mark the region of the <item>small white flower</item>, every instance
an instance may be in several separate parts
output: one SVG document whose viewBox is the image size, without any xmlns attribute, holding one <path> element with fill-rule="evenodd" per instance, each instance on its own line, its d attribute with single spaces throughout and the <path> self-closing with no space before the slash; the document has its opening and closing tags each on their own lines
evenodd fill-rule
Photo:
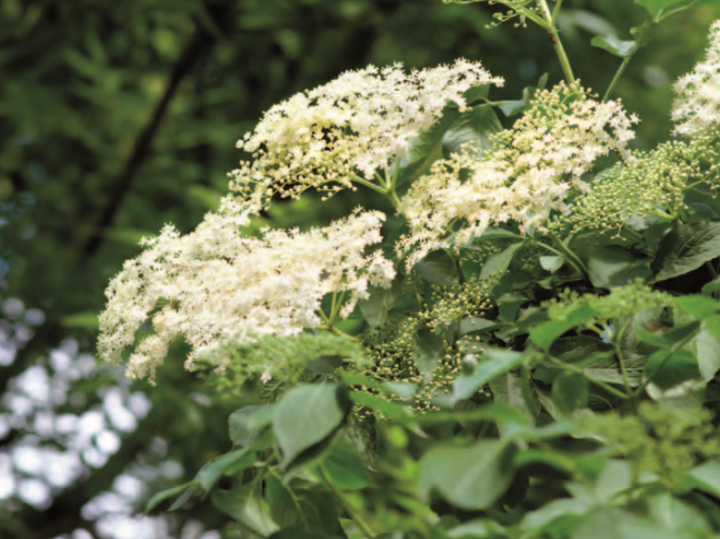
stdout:
<svg viewBox="0 0 720 539">
<path fill-rule="evenodd" d="M 702 134 L 718 126 L 720 122 L 720 21 L 716 21 L 710 28 L 710 43 L 705 60 L 695 66 L 694 70 L 680 78 L 674 85 L 676 96 L 673 106 L 672 119 L 678 123 L 674 131 L 678 135 L 685 135 L 691 137 Z"/>
<path fill-rule="evenodd" d="M 264 335 L 291 336 L 320 325 L 320 302 L 327 293 L 345 293 L 346 301 L 342 308 L 342 315 L 348 315 L 359 300 L 367 296 L 368 281 L 378 286 L 389 286 L 394 274 L 393 265 L 378 252 L 367 255 L 366 248 L 381 241 L 380 228 L 386 216 L 380 212 L 355 212 L 349 218 L 306 232 L 266 229 L 262 239 L 243 236 L 238 225 L 247 224 L 252 208 L 246 208 L 242 214 L 232 213 L 236 206 L 231 203 L 224 206 L 228 212 L 210 213 L 194 232 L 182 237 L 172 226 L 166 226 L 158 237 L 144 241 L 147 250 L 137 258 L 126 263 L 122 272 L 114 278 L 107 290 L 108 304 L 100 319 L 99 353 L 104 359 L 118 363 L 124 349 L 134 344 L 136 330 L 150 317 L 154 332 L 136 345 L 128 365 L 128 374 L 133 377 L 153 376 L 155 369 L 164 359 L 171 341 L 181 335 L 192 348 L 187 365 L 201 354 L 216 349 L 223 341 L 232 340 L 240 344 L 251 344 Z"/>
</svg>

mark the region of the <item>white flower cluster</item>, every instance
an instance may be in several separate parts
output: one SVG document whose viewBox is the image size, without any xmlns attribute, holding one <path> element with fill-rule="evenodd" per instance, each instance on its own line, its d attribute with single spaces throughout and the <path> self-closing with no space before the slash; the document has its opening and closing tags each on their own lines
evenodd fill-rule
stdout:
<svg viewBox="0 0 720 539">
<path fill-rule="evenodd" d="M 639 120 L 634 116 L 628 117 L 619 101 L 601 103 L 589 98 L 581 89 L 560 84 L 551 91 L 539 92 L 524 116 L 511 128 L 492 136 L 493 146 L 478 161 L 471 151 L 464 151 L 435 163 L 429 175 L 420 178 L 402 200 L 399 210 L 409 221 L 411 233 L 400 240 L 398 250 L 402 254 L 416 248 L 406 261 L 409 268 L 431 251 L 452 246 L 448 235 L 458 228 L 453 241 L 455 245 L 465 244 L 484 232 L 488 226 L 513 220 L 518 223 L 522 231 L 542 229 L 552 211 L 566 211 L 565 199 L 571 187 L 587 191 L 588 185 L 582 178 L 598 157 L 617 150 L 626 160 L 631 157 L 626 143 L 635 137 L 631 125 Z"/>
<path fill-rule="evenodd" d="M 503 85 L 503 79 L 493 77 L 477 63 L 459 60 L 453 65 L 405 73 L 400 64 L 379 70 L 373 66 L 357 71 L 347 72 L 328 84 L 294 96 L 270 109 L 252 133 L 248 133 L 237 143 L 238 147 L 253 154 L 253 162 L 241 162 L 240 167 L 229 174 L 235 178 L 230 187 L 244 198 L 261 203 L 274 193 L 294 197 L 307 188 L 315 187 L 331 194 L 345 187 L 351 187 L 351 178 L 358 175 L 367 181 L 372 181 L 376 173 L 391 166 L 405 151 L 414 137 L 432 125 L 440 116 L 449 100 L 463 110 L 466 104 L 462 94 L 474 86 L 485 84 Z"/>
<path fill-rule="evenodd" d="M 114 278 L 106 292 L 108 304 L 100 319 L 101 334 L 98 347 L 102 358 L 111 361 L 120 361 L 123 350 L 135 343 L 135 333 L 147 319 L 151 319 L 153 332 L 137 344 L 129 360 L 128 375 L 132 377 L 154 376 L 155 370 L 165 357 L 170 341 L 182 335 L 192 348 L 187 367 L 200 355 L 229 340 L 241 345 L 252 343 L 263 335 L 289 336 L 320 325 L 320 301 L 326 294 L 336 292 L 347 299 L 340 316 L 347 316 L 359 299 L 366 298 L 368 285 L 388 287 L 395 274 L 392 263 L 384 259 L 379 251 L 366 255 L 367 246 L 381 242 L 380 228 L 385 218 L 381 212 L 354 212 L 352 216 L 323 228 L 304 232 L 265 229 L 262 240 L 243 236 L 239 226 L 248 224 L 250 209 L 238 214 L 227 208 L 219 214 L 210 213 L 193 233 L 182 236 L 171 226 L 166 226 L 158 237 L 144 242 L 147 248 L 139 257 L 126 263 L 122 272 Z"/>
<path fill-rule="evenodd" d="M 681 77 L 674 86 L 676 97 L 673 107 L 672 114 L 673 121 L 679 122 L 675 129 L 675 133 L 679 135 L 693 136 L 702 134 L 720 125 L 720 21 L 716 21 L 711 27 L 710 34 L 710 43 L 705 61 L 697 64 L 692 72 Z"/>
</svg>

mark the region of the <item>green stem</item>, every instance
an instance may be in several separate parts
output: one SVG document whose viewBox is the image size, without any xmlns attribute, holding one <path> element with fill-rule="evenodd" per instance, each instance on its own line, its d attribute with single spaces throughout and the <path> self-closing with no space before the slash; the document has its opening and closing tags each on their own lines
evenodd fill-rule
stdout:
<svg viewBox="0 0 720 539">
<path fill-rule="evenodd" d="M 371 527 L 367 524 L 357 511 L 348 501 L 343 494 L 343 493 L 336 489 L 323 466 L 318 466 L 318 470 L 322 480 L 351 518 L 357 525 L 360 529 L 365 537 L 371 538 L 375 536 L 375 534 Z"/>
<path fill-rule="evenodd" d="M 547 23 L 543 26 L 550 36 L 552 43 L 561 65 L 566 81 L 571 85 L 575 85 L 576 81 L 568 58 L 561 41 L 557 29 L 554 24 L 556 15 L 559 11 L 559 1 L 555 8 L 555 14 L 552 14 L 549 9 L 546 0 L 538 0 L 538 3 L 542 9 Z"/>
<path fill-rule="evenodd" d="M 622 353 L 620 346 L 620 344 L 624 339 L 629 328 L 629 324 L 625 324 L 618 333 L 616 338 L 613 341 L 618 364 L 620 369 L 624 385 L 628 394 L 632 392 Z"/>
<path fill-rule="evenodd" d="M 397 196 L 394 190 L 392 188 L 387 191 L 388 198 L 395 208 L 398 208 L 400 204 L 400 201 Z"/>
<path fill-rule="evenodd" d="M 617 83 L 620 79 L 625 69 L 634 55 L 634 50 L 630 55 L 626 56 L 615 74 L 602 99 L 602 102 L 606 102 L 614 89 Z"/>
<path fill-rule="evenodd" d="M 360 184 L 376 191 L 382 194 L 386 194 L 385 189 L 356 175 L 352 175 L 350 179 L 354 182 Z"/>
<path fill-rule="evenodd" d="M 549 234 L 550 237 L 562 252 L 565 256 L 568 261 L 583 277 L 589 279 L 588 271 L 583 262 L 578 258 L 576 254 L 569 249 L 552 231 Z"/>
<path fill-rule="evenodd" d="M 626 400 L 629 398 L 626 394 L 618 390 L 606 383 L 592 378 L 587 375 L 584 370 L 574 365 L 568 364 L 550 355 L 547 355 L 551 362 L 565 369 L 583 376 L 587 378 L 589 382 L 601 388 L 607 392 L 614 395 L 619 398 Z"/>
<path fill-rule="evenodd" d="M 705 267 L 709 270 L 714 281 L 718 276 L 718 274 L 714 266 L 709 262 L 705 262 Z"/>
<path fill-rule="evenodd" d="M 555 6 L 553 10 L 551 24 L 554 26 L 557 20 L 563 0 L 556 0 Z"/>
</svg>

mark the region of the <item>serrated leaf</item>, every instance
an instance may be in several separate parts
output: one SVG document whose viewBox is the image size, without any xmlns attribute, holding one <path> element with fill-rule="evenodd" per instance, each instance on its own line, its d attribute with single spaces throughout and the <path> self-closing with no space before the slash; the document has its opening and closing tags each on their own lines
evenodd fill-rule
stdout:
<svg viewBox="0 0 720 539">
<path fill-rule="evenodd" d="M 273 428 L 276 440 L 283 456 L 281 464 L 285 469 L 303 452 L 324 441 L 342 424 L 349 409 L 349 404 L 343 387 L 337 384 L 317 384 L 315 385 L 301 385 L 289 390 L 276 405 L 273 421 Z"/>
<path fill-rule="evenodd" d="M 664 237 L 658 248 L 658 253 L 652 265 L 655 274 L 654 282 L 662 281 L 688 273 L 698 268 L 706 262 L 720 256 L 720 223 L 701 222 L 692 224 L 682 225 L 672 231 Z"/>
<path fill-rule="evenodd" d="M 636 43 L 632 40 L 628 41 L 619 39 L 615 34 L 609 34 L 608 35 L 596 36 L 591 40 L 591 45 L 605 50 L 619 57 L 623 58 L 633 55 L 636 49 Z"/>
<path fill-rule="evenodd" d="M 514 475 L 512 460 L 518 449 L 514 443 L 503 441 L 483 441 L 466 447 L 433 447 L 420 460 L 420 476 L 418 484 L 419 496 L 425 501 L 429 501 L 432 490 L 436 490 L 450 503 L 464 510 L 478 510 L 490 508 L 504 493 L 512 482 Z"/>
</svg>

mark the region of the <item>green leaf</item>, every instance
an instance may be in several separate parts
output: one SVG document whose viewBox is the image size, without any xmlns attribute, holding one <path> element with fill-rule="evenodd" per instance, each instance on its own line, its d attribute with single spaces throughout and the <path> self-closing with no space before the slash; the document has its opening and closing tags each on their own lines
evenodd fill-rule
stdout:
<svg viewBox="0 0 720 539">
<path fill-rule="evenodd" d="M 654 282 L 662 281 L 685 274 L 698 268 L 706 262 L 720 256 L 720 223 L 702 222 L 679 226 L 664 237 L 660 244 L 656 258 L 651 266 L 655 274 Z"/>
<path fill-rule="evenodd" d="M 358 391 L 354 391 L 349 395 L 352 402 L 378 412 L 388 418 L 401 423 L 406 423 L 413 418 L 410 411 L 404 407 L 392 402 L 380 396 Z"/>
<path fill-rule="evenodd" d="M 443 110 L 443 115 L 426 131 L 420 134 L 413 142 L 405 157 L 404 162 L 397 174 L 396 186 L 399 187 L 419 177 L 427 172 L 434 161 L 443 157 L 443 138 L 446 132 L 453 127 L 461 116 L 457 106 L 448 105 Z"/>
<path fill-rule="evenodd" d="M 325 355 L 327 356 L 322 356 L 315 359 L 309 363 L 306 368 L 313 373 L 324 376 L 330 376 L 334 375 L 336 370 L 340 368 L 344 365 L 344 360 L 342 356 L 338 355 Z"/>
<path fill-rule="evenodd" d="M 616 496 L 631 488 L 633 484 L 633 475 L 632 464 L 626 461 L 614 459 L 608 459 L 605 464 L 597 480 L 593 492 L 601 502 L 610 502 Z"/>
<path fill-rule="evenodd" d="M 368 289 L 369 297 L 359 302 L 359 306 L 363 316 L 371 328 L 376 328 L 383 324 L 387 318 L 388 311 L 399 301 L 401 294 L 402 282 L 400 278 L 396 278 L 393 282 L 391 287 L 387 288 L 370 286 Z"/>
<path fill-rule="evenodd" d="M 470 318 L 465 318 L 460 321 L 459 335 L 462 336 L 472 333 L 477 332 L 487 331 L 498 326 L 494 321 L 476 317 L 468 317 Z"/>
<path fill-rule="evenodd" d="M 542 268 L 551 273 L 555 272 L 561 268 L 565 261 L 565 256 L 542 256 L 538 259 Z"/>
<path fill-rule="evenodd" d="M 513 373 L 507 372 L 492 379 L 489 383 L 495 402 L 505 403 L 519 410 L 529 419 L 533 421 L 536 419 L 539 413 L 539 408 L 534 396 L 530 392 L 530 388 L 524 386 L 522 377 Z"/>
<path fill-rule="evenodd" d="M 319 384 L 315 385 L 301 385 L 289 390 L 276 405 L 273 421 L 273 427 L 277 443 L 283 455 L 281 465 L 286 468 L 303 452 L 325 440 L 342 424 L 349 409 L 349 402 L 344 392 L 344 387 L 337 384 Z"/>
<path fill-rule="evenodd" d="M 414 267 L 422 277 L 432 283 L 438 284 L 442 286 L 451 286 L 457 283 L 459 278 L 459 272 L 455 262 L 445 250 L 438 250 L 430 253 L 417 263 Z"/>
<path fill-rule="evenodd" d="M 571 535 L 571 539 L 678 539 L 674 532 L 668 530 L 662 526 L 649 520 L 643 519 L 623 510 L 607 507 L 599 507 L 585 517 Z"/>
<path fill-rule="evenodd" d="M 548 74 L 544 73 L 539 80 L 537 88 L 533 87 L 525 87 L 522 95 L 522 99 L 516 100 L 503 101 L 499 103 L 499 107 L 507 117 L 510 117 L 518 114 L 524 111 L 528 106 L 536 91 L 544 89 L 548 78 Z"/>
<path fill-rule="evenodd" d="M 453 403 L 469 398 L 492 379 L 500 375 L 508 372 L 522 365 L 526 358 L 525 353 L 502 349 L 490 349 L 478 359 L 478 364 L 472 374 L 460 376 L 452 383 L 453 391 L 451 399 Z"/>
<path fill-rule="evenodd" d="M 691 7 L 696 7 L 713 4 L 717 0 L 635 0 L 635 3 L 644 6 L 657 23 L 670 15 Z"/>
<path fill-rule="evenodd" d="M 605 50 L 619 57 L 623 58 L 633 55 L 636 49 L 636 44 L 634 40 L 627 41 L 619 39 L 616 35 L 612 34 L 601 36 L 595 36 L 591 41 L 591 45 Z"/>
<path fill-rule="evenodd" d="M 698 508 L 674 496 L 669 490 L 654 493 L 648 500 L 650 516 L 667 528 L 675 531 L 680 538 L 686 536 L 695 537 L 712 537 L 710 524 L 704 513 Z"/>
<path fill-rule="evenodd" d="M 489 519 L 477 519 L 463 523 L 448 530 L 444 535 L 449 539 L 477 539 L 499 537 L 506 537 L 506 531 L 504 527 L 496 521 Z"/>
<path fill-rule="evenodd" d="M 446 132 L 443 138 L 443 154 L 446 158 L 466 147 L 475 149 L 475 159 L 480 159 L 485 151 L 491 147 L 490 135 L 502 131 L 503 127 L 491 105 L 479 105 L 462 114 L 456 124 Z"/>
<path fill-rule="evenodd" d="M 432 490 L 436 490 L 450 503 L 464 510 L 478 510 L 490 508 L 504 493 L 512 482 L 514 475 L 512 462 L 518 447 L 512 442 L 494 440 L 481 442 L 465 447 L 433 447 L 419 460 L 420 476 L 418 484 L 418 491 L 421 499 L 429 501 Z"/>
<path fill-rule="evenodd" d="M 687 296 L 681 296 L 673 299 L 674 305 L 678 307 L 698 320 L 702 320 L 720 312 L 720 303 L 713 299 L 708 297 L 695 295 L 689 295 Z"/>
<path fill-rule="evenodd" d="M 208 462 L 197 472 L 196 479 L 205 490 L 210 490 L 224 473 L 228 468 L 232 467 L 236 472 L 243 468 L 238 469 L 238 464 L 243 463 L 245 468 L 251 467 L 256 462 L 255 453 L 246 447 L 232 451 Z"/>
<path fill-rule="evenodd" d="M 314 530 L 312 531 L 306 531 L 300 528 L 292 528 L 284 529 L 269 536 L 268 539 L 344 539 L 340 535 L 330 534 Z"/>
<path fill-rule="evenodd" d="M 711 460 L 693 468 L 690 470 L 681 474 L 678 481 L 678 488 L 684 490 L 697 489 L 710 494 L 716 498 L 720 498 L 720 461 L 716 460 Z"/>
<path fill-rule="evenodd" d="M 252 533 L 265 537 L 281 529 L 272 519 L 270 515 L 270 509 L 267 504 L 262 498 L 255 483 L 252 483 L 233 490 L 215 490 L 211 496 L 211 502 L 217 509 L 231 517 Z"/>
<path fill-rule="evenodd" d="M 182 493 L 188 489 L 192 489 L 200 485 L 196 478 L 193 480 L 176 487 L 163 490 L 154 495 L 148 502 L 145 508 L 145 513 L 149 513 L 152 511 L 165 500 L 172 498 Z"/>
<path fill-rule="evenodd" d="M 667 359 L 667 352 L 664 350 L 660 350 L 650 355 L 645 366 L 645 376 L 646 380 L 652 380 L 656 385 L 662 389 L 667 389 L 673 387 L 686 381 L 700 378 L 700 373 L 697 359 L 691 351 L 686 349 L 681 349 L 676 351 Z"/>
<path fill-rule="evenodd" d="M 328 533 L 338 532 L 340 528 L 335 501 L 331 493 L 324 489 L 312 488 L 295 488 L 293 483 L 284 482 L 276 476 L 270 474 L 265 481 L 265 498 L 269 507 L 272 520 L 282 528 L 295 528 Z"/>
<path fill-rule="evenodd" d="M 618 246 L 611 245 L 596 248 L 592 251 L 588 263 L 588 269 L 590 280 L 595 287 L 609 289 L 626 285 L 638 279 L 646 280 L 651 278 L 650 261 L 644 258 L 640 258 L 628 250 Z"/>
<path fill-rule="evenodd" d="M 372 479 L 368 470 L 354 445 L 346 438 L 341 438 L 334 444 L 323 462 L 322 467 L 330 478 L 334 487 L 340 490 L 357 490 L 374 486 Z"/>
<path fill-rule="evenodd" d="M 577 373 L 565 372 L 555 378 L 552 388 L 552 398 L 557 411 L 562 414 L 570 414 L 577 410 L 586 406 L 589 394 L 587 378 Z"/>
<path fill-rule="evenodd" d="M 704 382 L 708 382 L 713 379 L 720 368 L 720 340 L 713 335 L 707 328 L 703 328 L 688 345 L 688 346 L 694 353 L 697 358 L 699 371 Z"/>
<path fill-rule="evenodd" d="M 575 523 L 593 507 L 592 500 L 586 497 L 581 498 L 568 498 L 556 499 L 525 515 L 520 525 L 527 537 L 541 537 L 545 531 L 557 533 L 562 533 L 561 537 L 566 535 L 568 529 L 573 527 Z"/>
<path fill-rule="evenodd" d="M 510 245 L 500 252 L 490 257 L 485 263 L 481 272 L 481 279 L 485 280 L 495 273 L 504 273 L 507 269 L 514 255 L 523 244 L 523 242 L 519 242 Z"/>
<path fill-rule="evenodd" d="M 571 329 L 583 325 L 592 319 L 595 314 L 593 310 L 590 306 L 584 305 L 569 313 L 564 319 L 556 320 L 552 320 L 541 324 L 529 330 L 531 340 L 538 346 L 545 351 L 549 351 L 550 347 L 556 339 Z"/>
<path fill-rule="evenodd" d="M 432 380 L 434 371 L 445 353 L 445 343 L 443 339 L 437 335 L 429 328 L 422 328 L 417 332 L 413 341 L 412 354 L 412 358 L 419 371 L 422 376 L 424 385 L 428 383 Z"/>
<path fill-rule="evenodd" d="M 258 439 L 264 428 L 272 422 L 274 411 L 273 405 L 253 405 L 246 406 L 232 413 L 229 417 L 228 423 L 229 427 L 229 435 L 234 444 L 248 447 L 252 445 L 254 441 Z"/>
</svg>

